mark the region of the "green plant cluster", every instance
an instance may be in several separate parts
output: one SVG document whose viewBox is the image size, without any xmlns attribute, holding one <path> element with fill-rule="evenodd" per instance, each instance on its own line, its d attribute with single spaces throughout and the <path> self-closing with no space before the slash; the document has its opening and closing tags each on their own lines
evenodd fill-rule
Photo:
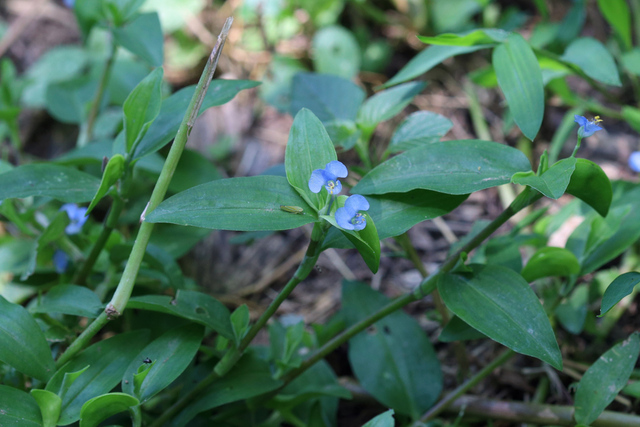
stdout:
<svg viewBox="0 0 640 427">
<path fill-rule="evenodd" d="M 527 19 L 525 12 L 486 0 L 410 1 L 398 8 L 404 22 L 426 35 L 418 39 L 428 45 L 370 96 L 354 79 L 361 72 L 382 72 L 392 55 L 383 39 L 336 25 L 346 9 L 365 23 L 389 20 L 384 11 L 364 1 L 245 2 L 237 14 L 255 25 L 243 36 L 267 49 L 305 27 L 299 16 L 304 11 L 313 35 L 312 71 L 293 58 L 275 57 L 260 92 L 264 101 L 293 116 L 283 166 L 261 176 L 222 178 L 206 156 L 185 147 L 196 118 L 206 109 L 224 104 L 260 81 L 212 79 L 233 20 L 227 19 L 197 84 L 171 93 L 163 74 L 163 35 L 160 17 L 140 0 L 75 1 L 74 11 L 85 45 L 56 47 L 20 76 L 9 59 L 1 61 L 0 136 L 12 143 L 1 146 L 0 176 L 0 426 L 102 425 L 165 426 L 207 425 L 236 426 L 336 426 L 339 402 L 353 398 L 354 389 L 341 384 L 325 357 L 347 343 L 349 364 L 359 388 L 386 409 L 365 426 L 475 425 L 462 414 L 489 420 L 513 417 L 522 424 L 640 426 L 640 416 L 605 410 L 615 398 L 624 403 L 640 397 L 636 364 L 640 350 L 640 334 L 629 329 L 613 334 L 640 282 L 637 241 L 640 237 L 640 189 L 636 183 L 610 180 L 598 163 L 577 157 L 582 141 L 616 118 L 640 129 L 640 110 L 610 88 L 621 87 L 638 103 L 639 48 L 640 2 L 633 0 L 573 1 L 562 21 L 552 22 L 546 1 L 533 1 L 540 18 L 526 38 L 518 30 Z M 311 228 L 308 248 L 296 271 L 264 312 L 254 317 L 245 304 L 232 311 L 183 274 L 177 260 L 212 230 L 271 232 L 301 227 Z M 360 281 L 343 281 L 340 311 L 326 323 L 313 325 L 273 318 L 280 305 L 312 272 L 321 253 L 330 248 L 355 249 L 374 274 L 389 242 L 424 275 L 418 287 L 392 300 Z M 499 90 L 505 98 L 504 127 L 521 135 L 518 148 L 491 139 L 471 83 L 468 100 L 479 139 L 442 140 L 454 124 L 445 116 L 421 109 L 403 117 L 381 150 L 372 144 L 380 124 L 400 116 L 430 82 L 417 79 L 447 59 L 467 54 L 483 56 L 491 62 L 468 75 L 473 84 Z M 539 380 L 537 402 L 508 402 L 508 415 L 469 393 L 473 387 L 517 353 L 553 377 L 568 366 L 564 346 L 581 333 L 595 341 L 591 364 L 580 371 L 572 406 L 545 405 L 546 375 Z M 451 213 L 473 193 L 500 186 L 516 192 L 493 221 L 477 221 L 469 234 L 451 246 L 448 257 L 429 275 L 407 233 L 414 225 Z M 22 109 L 45 108 L 56 120 L 78 126 L 76 148 L 50 160 L 35 160 L 23 151 L 18 119 Z M 456 355 L 461 385 L 446 393 L 440 359 L 429 336 L 402 307 L 428 297 L 435 303 L 442 329 L 436 340 Z M 567 113 L 534 169 L 526 148 L 535 144 L 551 99 Z M 467 343 L 470 339 L 490 341 L 508 348 L 475 374 L 469 373 Z M 598 11 L 613 31 L 607 43 L 580 36 L 588 7 Z M 576 215 L 582 219 L 562 247 L 549 246 L 549 237 Z M 572 199 L 554 212 L 538 201 L 572 195 Z M 587 84 L 597 97 L 573 93 L 572 78 Z M 253 340 L 262 329 L 268 331 L 269 345 L 257 346 Z M 581 117 L 587 111 L 603 116 L 605 123 Z M 347 180 L 333 172 L 344 168 L 354 172 Z M 351 197 L 332 194 L 344 184 Z"/>
</svg>

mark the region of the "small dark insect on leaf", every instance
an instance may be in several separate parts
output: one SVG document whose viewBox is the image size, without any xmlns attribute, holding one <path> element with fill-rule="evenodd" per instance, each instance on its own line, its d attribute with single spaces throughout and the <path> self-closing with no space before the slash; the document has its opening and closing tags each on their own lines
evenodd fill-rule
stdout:
<svg viewBox="0 0 640 427">
<path fill-rule="evenodd" d="M 384 333 L 386 334 L 390 334 L 391 332 L 390 328 L 389 327 L 385 325 L 383 328 Z"/>
<path fill-rule="evenodd" d="M 143 363 L 147 364 L 151 364 L 152 362 L 152 360 L 151 359 L 147 357 L 147 359 L 146 357 L 143 361 Z"/>
<path fill-rule="evenodd" d="M 109 158 L 106 156 L 104 156 L 102 162 L 102 170 L 103 174 L 109 161 Z"/>
</svg>

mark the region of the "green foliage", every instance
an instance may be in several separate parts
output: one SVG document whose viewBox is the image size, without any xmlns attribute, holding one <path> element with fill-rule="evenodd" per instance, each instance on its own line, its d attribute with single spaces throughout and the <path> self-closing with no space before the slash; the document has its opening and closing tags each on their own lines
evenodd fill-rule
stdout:
<svg viewBox="0 0 640 427">
<path fill-rule="evenodd" d="M 396 312 L 377 322 L 368 329 L 350 340 L 349 353 L 349 360 L 356 377 L 364 388 L 386 406 L 390 407 L 399 413 L 417 418 L 436 401 L 442 389 L 442 378 L 437 357 L 428 339 L 415 321 L 404 313 Z M 343 285 L 343 309 L 346 322 L 350 326 L 386 305 L 389 299 L 369 288 L 366 284 L 346 281 Z"/>
<path fill-rule="evenodd" d="M 438 288 L 447 307 L 469 325 L 496 341 L 518 352 L 539 358 L 558 369 L 562 369 L 562 357 L 552 328 L 548 318 L 536 295 L 523 278 L 507 268 L 489 265 L 477 265 L 470 265 L 472 271 L 455 274 L 445 274 L 438 280 Z"/>
<path fill-rule="evenodd" d="M 628 339 L 618 344 L 603 354 L 586 372 L 578 384 L 575 399 L 575 419 L 579 423 L 588 425 L 595 421 L 600 414 L 613 400 L 622 388 L 626 385 L 640 353 L 640 336 L 636 331 Z"/>
<path fill-rule="evenodd" d="M 542 76 L 538 62 L 531 48 L 521 35 L 511 34 L 504 43 L 495 48 L 493 52 L 492 63 L 496 73 L 498 83 L 507 101 L 514 120 L 525 136 L 533 141 L 538 133 L 541 125 L 544 113 L 544 92 L 542 80 Z"/>
<path fill-rule="evenodd" d="M 565 342 L 567 334 L 593 336 L 578 361 L 592 364 L 576 388 L 575 420 L 582 425 L 592 424 L 628 381 L 640 350 L 637 332 L 596 359 L 592 357 L 625 317 L 623 298 L 636 293 L 640 231 L 640 190 L 635 182 L 613 181 L 597 163 L 579 157 L 582 132 L 572 156 L 564 158 L 576 139 L 575 116 L 601 115 L 607 129 L 588 140 L 617 140 L 620 120 L 639 131 L 640 112 L 637 108 L 640 51 L 633 37 L 636 11 L 623 1 L 601 1 L 587 14 L 587 1 L 575 0 L 559 22 L 542 1 L 534 2 L 539 15 L 490 0 L 437 0 L 382 3 L 296 0 L 244 2 L 237 12 L 243 28 L 228 35 L 238 53 L 220 61 L 223 71 L 246 76 L 245 61 L 264 82 L 258 96 L 293 118 L 282 164 L 253 177 L 236 168 L 243 138 L 219 133 L 216 148 L 184 150 L 197 116 L 261 82 L 213 79 L 229 22 L 211 56 L 204 47 L 217 41 L 189 17 L 203 10 L 199 1 L 77 0 L 73 8 L 84 46 L 57 46 L 21 73 L 23 63 L 0 62 L 0 388 L 0 425 L 33 426 L 123 424 L 129 416 L 133 425 L 281 425 L 329 427 L 344 423 L 338 407 L 353 396 L 342 377 L 353 375 L 372 399 L 389 409 L 364 425 L 379 427 L 425 422 L 441 425 L 452 423 L 438 408 L 454 383 L 449 370 L 441 370 L 442 356 L 455 353 L 461 393 L 490 373 L 475 357 L 468 375 L 463 340 L 495 341 L 519 353 L 518 366 L 530 366 L 529 355 L 557 368 L 577 356 Z M 328 248 L 355 249 L 371 272 L 383 274 L 382 290 L 399 296 L 392 300 L 363 282 L 344 282 L 340 312 L 322 324 L 307 325 L 326 307 L 326 292 L 312 311 L 291 313 L 290 293 L 298 299 L 322 272 L 315 264 Z M 239 255 L 263 270 L 254 287 L 274 286 L 268 308 L 258 311 L 243 289 L 236 295 L 217 295 L 220 260 L 234 260 Z M 288 258 L 264 265 L 257 251 L 269 245 L 263 238 L 309 240 L 298 268 Z M 199 271 L 189 251 L 212 245 L 217 258 L 204 281 L 185 272 Z M 47 112 L 37 140 L 52 141 L 51 151 L 43 152 L 23 124 L 36 108 Z M 598 10 L 613 30 L 608 40 L 578 36 L 590 32 Z M 386 286 L 409 269 L 426 276 L 410 290 Z M 332 250 L 326 256 L 344 276 L 364 277 L 361 268 L 350 268 Z M 450 213 L 468 200 L 453 222 L 411 230 L 418 224 Z M 209 59 L 199 84 L 174 91 L 165 78 L 182 86 L 193 80 L 194 66 Z M 341 354 L 326 361 L 331 352 L 346 345 L 350 368 L 342 366 Z M 430 46 L 414 54 L 411 33 Z M 516 214 L 542 198 L 551 199 L 521 217 Z M 226 248 L 230 244 L 256 245 L 247 252 Z M 233 107 L 220 112 L 226 120 L 237 120 Z M 399 309 L 430 295 L 426 300 L 411 306 L 411 317 Z M 487 105 L 500 90 L 505 104 Z M 559 236 L 569 235 L 564 247 L 556 247 Z M 213 229 L 223 231 L 200 246 Z M 437 353 L 429 339 L 439 335 Z M 635 383 L 624 390 L 637 397 Z M 591 312 L 600 303 L 601 319 Z M 555 413 L 551 405 L 537 414 Z M 480 196 L 473 193 L 501 186 Z M 611 93 L 603 85 L 622 88 Z M 236 283 L 231 273 L 224 284 Z M 501 356 L 492 369 L 507 361 Z"/>
<path fill-rule="evenodd" d="M 425 189 L 444 193 L 461 195 L 508 183 L 515 172 L 530 171 L 530 163 L 520 151 L 499 143 L 477 140 L 461 140 L 459 141 L 443 141 L 417 147 L 392 158 L 373 169 L 353 188 L 353 192 L 360 194 L 379 194 L 405 192 L 416 189 Z M 458 154 L 453 157 L 451 153 Z"/>
<path fill-rule="evenodd" d="M 0 296 L 0 317 L 2 325 L 0 329 L 0 360 L 22 373 L 43 381 L 48 381 L 53 375 L 55 368 L 50 349 L 40 328 L 34 319 L 22 306 L 8 302 L 4 297 Z"/>
</svg>

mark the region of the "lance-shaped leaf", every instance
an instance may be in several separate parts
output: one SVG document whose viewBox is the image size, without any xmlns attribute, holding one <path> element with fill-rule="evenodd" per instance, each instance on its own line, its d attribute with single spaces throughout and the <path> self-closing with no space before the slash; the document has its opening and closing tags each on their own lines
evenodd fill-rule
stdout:
<svg viewBox="0 0 640 427">
<path fill-rule="evenodd" d="M 430 190 L 448 194 L 467 194 L 484 189 L 509 183 L 513 174 L 532 170 L 529 161 L 523 153 L 514 148 L 494 142 L 478 140 L 458 140 L 437 142 L 417 147 L 392 158 L 374 168 L 352 189 L 352 193 L 365 194 L 403 193 L 416 189 Z"/>
<path fill-rule="evenodd" d="M 524 38 L 517 33 L 509 34 L 507 41 L 494 49 L 492 63 L 495 70 L 499 85 L 507 100 L 509 108 L 516 123 L 526 137 L 533 141 L 539 130 L 542 122 L 544 111 L 544 91 L 541 70 L 538 61 L 531 48 Z"/>
<path fill-rule="evenodd" d="M 626 384 L 632 372 L 640 352 L 640 334 L 636 331 L 626 340 L 616 345 L 602 355 L 585 373 L 578 384 L 575 400 L 575 418 L 578 423 L 588 425 L 595 421 L 602 412 L 614 399 Z"/>
<path fill-rule="evenodd" d="M 135 147 L 135 143 L 144 136 L 152 122 L 158 115 L 161 107 L 162 85 L 163 72 L 162 68 L 156 68 L 136 86 L 126 99 L 123 106 L 125 139 L 127 152 L 131 152 Z"/>
<path fill-rule="evenodd" d="M 9 302 L 0 295 L 0 360 L 20 372 L 43 381 L 49 380 L 55 371 L 55 364 L 49 347 L 42 331 L 34 319 L 24 307 Z"/>
<path fill-rule="evenodd" d="M 175 195 L 164 201 L 152 212 L 146 215 L 145 221 L 156 223 L 169 223 L 213 229 L 244 231 L 275 230 L 293 229 L 317 220 L 315 212 L 296 192 L 283 177 L 271 176 L 257 176 L 219 180 L 200 185 Z M 289 212 L 280 208 L 282 206 L 295 206 L 301 208 L 303 212 Z"/>
<path fill-rule="evenodd" d="M 41 196 L 50 197 L 64 202 L 79 203 L 90 201 L 96 192 L 100 181 L 91 175 L 72 168 L 51 164 L 30 164 L 21 166 L 0 174 L 0 200 L 11 198 L 23 198 L 33 196 Z"/>
<path fill-rule="evenodd" d="M 549 320 L 538 298 L 525 280 L 518 274 L 507 268 L 498 266 L 471 264 L 472 272 L 456 274 L 443 274 L 438 283 L 438 288 L 447 307 L 465 322 L 480 332 L 517 352 L 539 358 L 558 369 L 562 369 L 562 357 Z"/>
</svg>

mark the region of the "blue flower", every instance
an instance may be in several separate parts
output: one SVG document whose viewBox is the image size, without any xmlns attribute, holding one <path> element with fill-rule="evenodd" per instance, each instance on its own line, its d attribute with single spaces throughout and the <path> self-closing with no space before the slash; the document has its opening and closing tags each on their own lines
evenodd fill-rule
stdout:
<svg viewBox="0 0 640 427">
<path fill-rule="evenodd" d="M 347 230 L 353 230 L 358 231 L 364 229 L 366 226 L 366 217 L 358 211 L 367 211 L 370 206 L 367 200 L 362 195 L 351 195 L 346 201 L 343 207 L 337 209 L 335 216 L 336 221 L 339 226 Z"/>
<path fill-rule="evenodd" d="M 87 219 L 85 215 L 88 209 L 84 207 L 79 207 L 74 204 L 65 204 L 59 209 L 66 212 L 70 220 L 69 225 L 65 229 L 65 233 L 68 235 L 78 234 L 81 230 L 83 226 Z"/>
<path fill-rule="evenodd" d="M 575 122 L 580 125 L 578 132 L 579 137 L 586 137 L 590 136 L 597 131 L 604 129 L 598 125 L 602 120 L 597 116 L 592 120 L 590 121 L 583 116 L 575 115 Z"/>
<path fill-rule="evenodd" d="M 636 172 L 640 172 L 640 151 L 636 151 L 631 154 L 628 160 L 629 167 L 634 171 Z"/>
<path fill-rule="evenodd" d="M 327 163 L 324 169 L 317 169 L 312 172 L 308 185 L 310 190 L 314 193 L 319 193 L 324 186 L 330 194 L 339 194 L 342 189 L 342 185 L 337 178 L 345 178 L 348 174 L 346 166 L 342 163 L 336 160 Z"/>
<path fill-rule="evenodd" d="M 57 273 L 61 274 L 65 272 L 68 266 L 69 262 L 69 258 L 64 251 L 58 249 L 54 252 L 53 259 L 53 263 Z"/>
</svg>

